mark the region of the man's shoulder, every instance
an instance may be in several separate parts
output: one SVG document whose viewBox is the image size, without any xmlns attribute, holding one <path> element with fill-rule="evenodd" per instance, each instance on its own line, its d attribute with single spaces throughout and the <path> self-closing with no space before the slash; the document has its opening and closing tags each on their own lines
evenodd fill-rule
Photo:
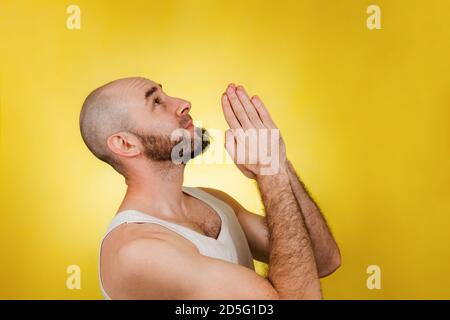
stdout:
<svg viewBox="0 0 450 320">
<path fill-rule="evenodd" d="M 180 248 L 193 247 L 195 246 L 185 246 L 186 242 L 190 243 L 183 237 L 162 225 L 154 223 L 129 223 L 120 225 L 110 232 L 103 242 L 103 249 L 110 250 L 117 252 L 122 251 L 134 251 L 137 249 L 145 248 L 145 246 L 162 246 L 171 245 Z"/>
<path fill-rule="evenodd" d="M 101 247 L 101 257 L 103 269 L 111 269 L 107 273 L 111 272 L 116 274 L 123 273 L 136 272 L 140 270 L 129 270 L 130 267 L 136 268 L 145 267 L 146 262 L 164 259 L 175 259 L 182 254 L 192 255 L 199 252 L 195 245 L 183 237 L 160 225 L 152 223 L 132 223 L 130 224 L 123 224 L 112 230 L 104 240 Z"/>
<path fill-rule="evenodd" d="M 154 224 L 132 224 L 123 226 L 125 230 L 118 229 L 109 242 L 105 243 L 102 249 L 100 266 L 101 272 L 102 285 L 110 297 L 133 296 L 137 293 L 135 288 L 141 288 L 144 283 L 148 286 L 161 291 L 167 283 L 161 280 L 167 276 L 167 270 L 173 271 L 175 266 L 183 265 L 193 262 L 200 256 L 198 250 L 187 243 L 178 240 L 176 234 L 165 233 L 159 233 L 164 229 L 158 229 L 159 226 Z M 141 293 L 149 298 L 154 299 L 160 295 L 156 290 L 154 295 L 150 292 Z M 178 275 L 181 273 L 181 269 L 179 269 Z M 173 276 L 180 280 L 182 278 Z"/>
</svg>

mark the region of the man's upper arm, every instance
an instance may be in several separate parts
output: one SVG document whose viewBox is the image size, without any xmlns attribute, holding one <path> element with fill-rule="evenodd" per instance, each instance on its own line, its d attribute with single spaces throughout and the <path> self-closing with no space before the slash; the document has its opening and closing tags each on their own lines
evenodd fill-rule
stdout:
<svg viewBox="0 0 450 320">
<path fill-rule="evenodd" d="M 245 234 L 254 258 L 259 261 L 268 263 L 269 257 L 269 233 L 265 217 L 251 212 L 247 210 L 236 200 L 225 192 L 211 188 L 200 188 L 220 199 L 229 205 L 234 211 Z"/>
<path fill-rule="evenodd" d="M 112 298 L 125 299 L 278 299 L 278 294 L 269 282 L 250 269 L 236 264 L 180 249 L 161 239 L 139 239 L 131 242 L 120 249 L 117 257 L 116 286 L 120 286 L 120 296 Z"/>
</svg>

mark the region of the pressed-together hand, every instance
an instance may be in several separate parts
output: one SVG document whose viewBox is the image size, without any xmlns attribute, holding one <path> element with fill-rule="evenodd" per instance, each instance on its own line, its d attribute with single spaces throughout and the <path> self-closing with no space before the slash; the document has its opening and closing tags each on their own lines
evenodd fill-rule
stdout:
<svg viewBox="0 0 450 320">
<path fill-rule="evenodd" d="M 245 176 L 254 180 L 257 175 L 264 174 L 267 169 L 267 165 L 274 169 L 268 174 L 275 174 L 280 170 L 284 170 L 287 166 L 287 162 L 285 144 L 277 127 L 273 121 L 266 107 L 258 96 L 249 97 L 243 86 L 236 86 L 230 83 L 222 97 L 222 106 L 225 118 L 230 128 L 225 133 L 225 148 L 237 166 Z M 246 142 L 248 136 L 249 143 Z"/>
</svg>

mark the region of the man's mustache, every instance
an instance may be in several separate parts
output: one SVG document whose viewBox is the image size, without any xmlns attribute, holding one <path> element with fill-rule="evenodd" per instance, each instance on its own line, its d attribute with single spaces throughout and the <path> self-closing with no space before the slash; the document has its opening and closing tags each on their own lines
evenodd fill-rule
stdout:
<svg viewBox="0 0 450 320">
<path fill-rule="evenodd" d="M 188 122 L 192 120 L 192 117 L 188 114 L 184 116 L 183 116 L 180 122 L 180 127 L 184 128 Z"/>
</svg>

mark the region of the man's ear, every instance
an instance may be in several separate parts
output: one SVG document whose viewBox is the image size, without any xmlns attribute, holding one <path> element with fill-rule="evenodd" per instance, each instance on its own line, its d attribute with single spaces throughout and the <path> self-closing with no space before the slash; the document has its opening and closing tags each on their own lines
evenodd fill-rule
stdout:
<svg viewBox="0 0 450 320">
<path fill-rule="evenodd" d="M 137 155 L 141 152 L 140 147 L 140 143 L 136 137 L 126 132 L 118 132 L 108 137 L 107 142 L 108 148 L 114 153 L 126 157 L 132 157 Z"/>
</svg>

